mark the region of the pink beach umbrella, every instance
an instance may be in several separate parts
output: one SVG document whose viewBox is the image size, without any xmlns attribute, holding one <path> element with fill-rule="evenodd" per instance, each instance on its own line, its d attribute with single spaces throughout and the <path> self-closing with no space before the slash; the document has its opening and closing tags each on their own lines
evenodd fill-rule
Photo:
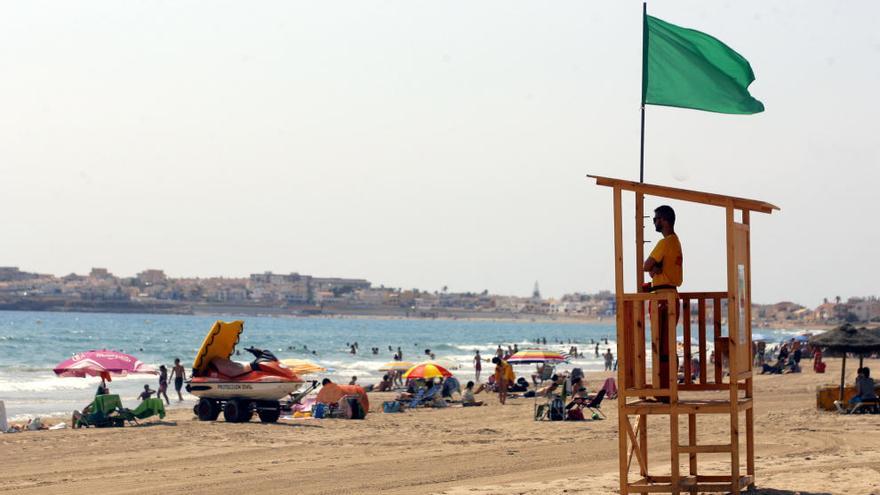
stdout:
<svg viewBox="0 0 880 495">
<path fill-rule="evenodd" d="M 79 353 L 57 365 L 54 369 L 55 374 L 62 377 L 73 377 L 100 376 L 106 379 L 111 375 L 124 376 L 130 373 L 140 373 L 157 374 L 158 372 L 155 367 L 143 363 L 131 355 L 115 351 L 101 350 L 93 350 Z"/>
</svg>

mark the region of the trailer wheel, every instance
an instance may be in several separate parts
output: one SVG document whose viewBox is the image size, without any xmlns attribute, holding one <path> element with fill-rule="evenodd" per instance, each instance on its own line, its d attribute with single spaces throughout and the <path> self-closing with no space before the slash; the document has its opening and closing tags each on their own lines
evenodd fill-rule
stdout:
<svg viewBox="0 0 880 495">
<path fill-rule="evenodd" d="M 231 399 L 227 401 L 223 411 L 225 420 L 228 422 L 249 422 L 253 414 L 253 410 L 251 409 L 251 405 L 248 401 L 236 399 Z"/>
<path fill-rule="evenodd" d="M 204 421 L 212 421 L 216 420 L 220 412 L 220 407 L 216 400 L 201 398 L 195 407 L 195 412 L 199 420 Z"/>
<path fill-rule="evenodd" d="M 274 423 L 278 421 L 281 412 L 279 407 L 276 406 L 274 409 L 259 409 L 258 413 L 261 423 Z"/>
</svg>

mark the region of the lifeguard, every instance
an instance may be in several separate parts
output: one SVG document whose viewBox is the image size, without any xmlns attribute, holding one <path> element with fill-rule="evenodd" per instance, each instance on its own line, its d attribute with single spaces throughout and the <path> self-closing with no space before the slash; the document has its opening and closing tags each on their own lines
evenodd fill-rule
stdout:
<svg viewBox="0 0 880 495">
<path fill-rule="evenodd" d="M 644 262 L 643 270 L 649 273 L 652 278 L 650 285 L 646 283 L 644 289 L 650 292 L 657 293 L 673 292 L 677 295 L 677 288 L 683 283 L 683 257 L 681 244 L 674 230 L 675 218 L 675 211 L 669 205 L 662 205 L 654 210 L 653 222 L 656 231 L 664 235 Z M 669 309 L 666 301 L 658 301 L 658 321 L 653 326 L 659 328 L 660 342 L 668 342 L 668 320 L 671 312 L 677 324 L 679 312 L 677 297 L 675 307 Z M 661 345 L 659 350 L 660 388 L 668 388 L 670 379 L 669 372 L 669 351 L 667 346 Z M 668 399 L 664 397 L 660 400 Z"/>
</svg>

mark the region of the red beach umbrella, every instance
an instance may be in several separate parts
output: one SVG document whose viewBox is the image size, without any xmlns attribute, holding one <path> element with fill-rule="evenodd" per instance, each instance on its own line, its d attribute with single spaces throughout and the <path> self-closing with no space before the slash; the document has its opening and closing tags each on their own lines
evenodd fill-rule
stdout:
<svg viewBox="0 0 880 495">
<path fill-rule="evenodd" d="M 131 355 L 115 351 L 101 350 L 93 350 L 76 354 L 71 358 L 59 363 L 54 369 L 55 374 L 62 377 L 102 376 L 106 379 L 109 375 L 124 376 L 130 373 L 140 373 L 157 374 L 158 372 L 155 367 L 143 363 Z"/>
</svg>

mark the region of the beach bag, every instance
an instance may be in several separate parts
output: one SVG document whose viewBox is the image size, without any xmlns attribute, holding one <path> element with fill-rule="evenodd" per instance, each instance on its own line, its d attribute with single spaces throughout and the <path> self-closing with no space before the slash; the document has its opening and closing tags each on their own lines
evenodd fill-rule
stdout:
<svg viewBox="0 0 880 495">
<path fill-rule="evenodd" d="M 397 413 L 401 412 L 401 402 L 394 400 L 396 401 L 387 401 L 383 402 L 383 413 Z"/>
<path fill-rule="evenodd" d="M 551 401 L 550 406 L 549 417 L 551 421 L 560 421 L 564 419 L 565 415 L 564 404 L 561 398 L 555 398 Z"/>
<path fill-rule="evenodd" d="M 582 410 L 577 408 L 573 408 L 568 411 L 568 415 L 567 419 L 570 420 L 585 420 Z"/>
<path fill-rule="evenodd" d="M 316 419 L 323 419 L 326 411 L 326 405 L 322 403 L 318 403 L 314 405 L 314 409 L 312 413 L 312 417 Z"/>
<path fill-rule="evenodd" d="M 346 396 L 341 398 L 339 404 L 343 417 L 347 419 L 365 419 L 366 413 L 360 403 L 357 396 Z"/>
</svg>

